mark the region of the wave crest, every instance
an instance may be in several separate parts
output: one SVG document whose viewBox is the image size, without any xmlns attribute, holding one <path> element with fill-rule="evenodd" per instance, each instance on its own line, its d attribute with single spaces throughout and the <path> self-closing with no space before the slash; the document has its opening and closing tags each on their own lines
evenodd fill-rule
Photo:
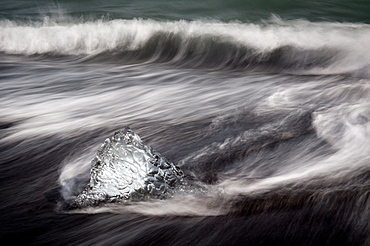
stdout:
<svg viewBox="0 0 370 246">
<path fill-rule="evenodd" d="M 90 22 L 60 24 L 48 21 L 22 24 L 6 20 L 0 22 L 0 51 L 8 54 L 31 55 L 49 54 L 54 55 L 80 56 L 88 60 L 111 61 L 127 63 L 136 62 L 168 62 L 189 67 L 215 67 L 246 68 L 259 66 L 268 67 L 276 67 L 282 69 L 313 69 L 333 72 L 333 67 L 348 70 L 360 69 L 370 62 L 368 58 L 369 50 L 367 45 L 370 41 L 370 25 L 361 24 L 315 23 L 304 21 L 288 21 L 277 20 L 273 22 L 260 24 L 242 23 L 227 23 L 207 21 L 182 21 L 162 22 L 151 20 L 135 19 L 131 20 L 115 20 L 107 21 L 101 20 Z"/>
</svg>

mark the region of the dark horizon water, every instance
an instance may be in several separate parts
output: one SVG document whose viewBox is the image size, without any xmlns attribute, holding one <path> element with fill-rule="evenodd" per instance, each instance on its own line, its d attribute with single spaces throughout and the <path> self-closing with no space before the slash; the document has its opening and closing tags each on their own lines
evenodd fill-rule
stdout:
<svg viewBox="0 0 370 246">
<path fill-rule="evenodd" d="M 0 238 L 19 245 L 370 245 L 370 182 L 370 3 L 366 1 L 117 1 L 1 1 L 0 7 Z M 89 181 L 90 164 L 102 142 L 124 126 L 130 126 L 144 141 L 182 169 L 186 175 L 199 181 L 199 191 L 175 195 L 172 199 L 104 205 L 66 212 L 61 204 L 76 197 Z"/>
</svg>

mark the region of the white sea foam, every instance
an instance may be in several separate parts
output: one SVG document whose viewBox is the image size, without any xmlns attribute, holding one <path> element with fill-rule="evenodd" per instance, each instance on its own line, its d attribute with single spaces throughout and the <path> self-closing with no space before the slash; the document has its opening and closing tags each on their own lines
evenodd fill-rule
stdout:
<svg viewBox="0 0 370 246">
<path fill-rule="evenodd" d="M 289 165 L 280 168 L 274 175 L 257 181 L 252 184 L 245 185 L 246 180 L 241 179 L 237 180 L 233 179 L 227 180 L 220 184 L 228 194 L 256 194 L 288 185 L 299 185 L 308 186 L 312 183 L 317 183 L 317 179 L 321 182 L 336 182 L 347 179 L 354 175 L 360 174 L 364 168 L 369 168 L 370 158 L 368 154 L 370 151 L 370 118 L 369 103 L 366 99 L 354 104 L 346 104 L 316 112 L 314 114 L 314 119 L 313 124 L 318 136 L 331 144 L 334 152 L 325 156 L 319 158 L 315 158 L 314 153 L 297 158 Z"/>
<path fill-rule="evenodd" d="M 128 125 L 143 119 L 149 122 L 156 122 L 179 123 L 194 120 L 232 110 L 236 102 L 244 102 L 246 95 L 254 96 L 248 85 L 244 85 L 244 79 L 238 78 L 231 79 L 235 85 L 221 84 L 219 79 L 205 75 L 201 77 L 195 77 L 190 70 L 179 77 L 172 78 L 172 82 L 160 86 L 160 81 L 165 77 L 177 72 L 168 70 L 161 70 L 161 76 L 158 70 L 144 70 L 145 74 L 138 66 L 139 76 L 129 77 L 123 75 L 116 78 L 109 74 L 95 78 L 90 74 L 83 71 L 78 79 L 85 77 L 95 84 L 93 88 L 87 87 L 81 90 L 64 92 L 42 91 L 31 95 L 28 91 L 21 91 L 15 95 L 11 94 L 3 94 L 0 106 L 7 109 L 0 112 L 1 119 L 6 122 L 17 122 L 17 125 L 13 126 L 11 134 L 0 141 L 6 141 L 34 137 L 57 135 L 68 138 L 82 132 L 107 126 Z M 55 80 L 62 84 L 70 76 L 68 67 L 66 74 L 63 72 L 41 77 L 37 76 L 21 80 L 35 86 Z M 197 85 L 201 79 L 206 81 L 212 79 L 212 83 L 203 86 Z M 133 86 L 124 86 L 128 82 L 132 82 Z M 112 82 L 116 84 L 112 86 L 104 85 Z M 13 87 L 12 83 L 9 83 L 8 87 Z M 52 89 L 55 85 L 49 85 Z M 234 89 L 239 86 L 238 90 Z"/>
<path fill-rule="evenodd" d="M 158 122 L 174 125 L 235 114 L 249 105 L 255 106 L 256 116 L 273 112 L 301 108 L 314 110 L 313 126 L 318 137 L 328 142 L 333 152 L 317 157 L 312 153 L 297 157 L 280 165 L 277 171 L 269 176 L 252 181 L 245 179 L 225 179 L 218 185 L 231 195 L 256 193 L 288 184 L 309 183 L 311 179 L 332 180 L 344 178 L 349 172 L 353 173 L 369 164 L 369 120 L 370 116 L 368 99 L 370 90 L 368 79 L 349 79 L 339 76 L 304 78 L 298 76 L 272 75 L 260 74 L 255 77 L 247 74 L 229 76 L 223 73 L 207 73 L 203 71 L 150 66 L 143 64 L 111 67 L 102 65 L 78 64 L 58 62 L 56 72 L 48 71 L 49 67 L 38 60 L 34 62 L 24 59 L 15 75 L 11 71 L 3 71 L 8 77 L 2 81 L 0 108 L 1 121 L 16 123 L 3 131 L 4 135 L 0 142 L 15 141 L 40 137 L 57 136 L 63 140 L 105 127 L 113 128 L 143 121 L 148 125 Z M 180 48 L 173 60 L 181 61 L 188 47 L 194 45 L 191 40 L 197 39 L 196 53 L 201 56 L 208 48 L 206 39 L 225 42 L 239 48 L 252 48 L 262 58 L 271 51 L 289 46 L 300 51 L 312 50 L 327 57 L 331 62 L 321 67 L 316 65 L 304 72 L 308 74 L 325 74 L 357 71 L 354 75 L 364 73 L 369 63 L 370 26 L 365 24 L 313 23 L 306 21 L 287 21 L 277 20 L 262 24 L 226 23 L 207 21 L 191 21 L 160 22 L 152 20 L 123 20 L 55 23 L 49 20 L 44 22 L 20 23 L 12 21 L 0 21 L 0 52 L 8 54 L 29 55 L 50 53 L 61 55 L 77 55 L 88 56 L 116 50 L 132 51 L 141 49 L 156 35 L 177 35 L 180 39 Z M 87 179 L 91 160 L 101 142 L 97 142 L 79 155 L 69 157 L 63 161 L 59 180 L 62 186 L 73 189 L 78 178 Z M 172 210 L 175 215 L 181 208 L 176 197 L 173 202 L 159 201 L 151 205 L 142 204 L 124 208 L 124 212 L 139 212 L 142 205 L 149 214 L 162 214 Z M 194 204 L 191 209 L 183 207 L 182 214 L 218 214 L 219 207 L 209 210 L 201 199 L 191 196 L 184 199 Z M 69 200 L 76 191 L 62 190 L 64 197 Z M 253 177 L 257 168 L 240 174 Z M 295 60 L 294 53 L 286 59 Z M 303 55 L 298 59 L 310 59 Z M 218 198 L 210 199 L 210 204 Z"/>
<path fill-rule="evenodd" d="M 350 71 L 368 66 L 369 61 L 370 26 L 365 24 L 313 23 L 306 21 L 283 21 L 278 19 L 262 24 L 238 23 L 225 23 L 213 21 L 182 21 L 162 22 L 142 19 L 83 22 L 56 23 L 48 19 L 43 22 L 31 22 L 27 24 L 6 20 L 0 21 L 0 51 L 10 54 L 22 54 L 27 55 L 51 53 L 61 55 L 95 55 L 100 53 L 118 50 L 123 51 L 133 51 L 142 49 L 155 35 L 162 35 L 162 40 L 174 34 L 180 38 L 178 55 L 173 58 L 175 61 L 181 59 L 189 47 L 195 48 L 200 54 L 208 51 L 210 44 L 205 41 L 210 38 L 216 42 L 225 42 L 236 47 L 241 47 L 251 48 L 263 61 L 264 55 L 279 48 L 292 47 L 302 51 L 309 50 L 317 50 L 322 56 L 333 57 L 329 65 L 314 68 L 317 73 L 330 73 Z M 309 56 L 304 56 L 300 59 L 316 59 Z M 194 37 L 198 39 L 197 43 L 190 42 Z M 297 59 L 293 53 L 291 59 Z M 331 53 L 334 49 L 335 55 Z"/>
</svg>

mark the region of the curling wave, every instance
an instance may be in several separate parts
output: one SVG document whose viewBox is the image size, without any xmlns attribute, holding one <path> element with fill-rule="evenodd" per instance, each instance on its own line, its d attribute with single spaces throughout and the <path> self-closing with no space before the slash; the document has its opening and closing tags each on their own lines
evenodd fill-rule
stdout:
<svg viewBox="0 0 370 246">
<path fill-rule="evenodd" d="M 56 23 L 48 19 L 43 22 L 19 23 L 7 20 L 0 22 L 0 51 L 8 54 L 31 55 L 39 55 L 78 56 L 85 60 L 111 61 L 124 63 L 139 62 L 167 62 L 189 67 L 244 68 L 264 67 L 282 70 L 306 70 L 324 73 L 341 73 L 361 69 L 368 65 L 370 35 L 370 25 L 364 24 L 315 23 L 300 20 L 292 21 L 284 21 L 277 18 L 260 24 L 231 22 L 227 23 L 212 21 L 160 21 L 136 19 L 130 20 L 117 20 L 105 21 Z"/>
</svg>

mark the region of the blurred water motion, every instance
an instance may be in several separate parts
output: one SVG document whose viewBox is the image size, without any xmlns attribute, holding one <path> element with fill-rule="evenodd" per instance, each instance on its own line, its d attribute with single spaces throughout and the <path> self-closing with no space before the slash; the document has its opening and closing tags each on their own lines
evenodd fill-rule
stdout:
<svg viewBox="0 0 370 246">
<path fill-rule="evenodd" d="M 37 4 L 1 1 L 0 16 L 0 197 L 1 221 L 0 236 L 17 244 L 88 245 L 310 245 L 369 245 L 370 116 L 369 49 L 370 27 L 363 11 L 365 4 L 359 1 L 338 4 L 334 7 L 326 0 L 320 5 L 316 1 L 263 5 L 253 1 L 210 4 L 193 3 L 188 6 L 178 2 L 155 4 L 144 1 L 123 4 L 116 1 L 95 2 L 88 6 L 85 1 L 66 2 L 54 7 L 39 0 Z M 89 182 L 91 163 L 101 143 L 113 133 L 127 125 L 139 134 L 145 142 L 183 170 L 188 179 L 198 182 L 200 188 L 177 194 L 169 199 L 103 204 L 76 210 L 65 210 L 59 205 L 79 195 Z"/>
</svg>

